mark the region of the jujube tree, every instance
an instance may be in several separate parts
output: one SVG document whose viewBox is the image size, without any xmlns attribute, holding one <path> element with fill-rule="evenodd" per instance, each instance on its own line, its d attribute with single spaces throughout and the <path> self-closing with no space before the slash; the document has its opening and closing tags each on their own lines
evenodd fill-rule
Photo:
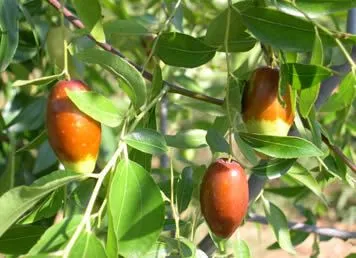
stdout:
<svg viewBox="0 0 356 258">
<path fill-rule="evenodd" d="M 312 256 L 316 257 L 320 252 L 319 243 L 329 237 L 356 238 L 355 233 L 315 226 L 330 210 L 339 216 L 334 220 L 355 221 L 352 209 L 356 167 L 354 163 L 354 99 L 356 92 L 355 37 L 355 2 L 350 0 L 320 1 L 297 0 L 213 1 L 145 1 L 49 0 L 45 1 L 1 0 L 0 5 L 0 25 L 1 31 L 0 58 L 1 79 L 0 98 L 0 254 L 25 257 L 145 257 L 256 257 L 254 244 L 241 232 L 253 222 L 270 225 L 276 240 L 267 249 L 279 249 L 292 254 L 297 253 L 295 248 L 313 233 Z M 341 192 L 338 198 L 329 192 Z M 286 214 L 296 214 L 291 219 Z"/>
</svg>

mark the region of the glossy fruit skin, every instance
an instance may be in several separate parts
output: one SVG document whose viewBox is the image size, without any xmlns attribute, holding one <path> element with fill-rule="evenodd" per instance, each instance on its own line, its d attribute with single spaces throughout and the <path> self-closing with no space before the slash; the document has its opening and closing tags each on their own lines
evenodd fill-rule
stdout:
<svg viewBox="0 0 356 258">
<path fill-rule="evenodd" d="M 46 123 L 49 143 L 59 159 L 67 169 L 80 173 L 90 173 L 94 170 L 99 150 L 101 138 L 101 124 L 79 110 L 67 95 L 66 90 L 90 91 L 87 85 L 78 80 L 64 80 L 58 82 L 52 89 L 48 99 L 47 106 Z"/>
<path fill-rule="evenodd" d="M 285 106 L 283 106 L 278 99 L 278 90 L 279 72 L 277 69 L 273 69 L 269 67 L 261 67 L 254 71 L 248 84 L 244 92 L 242 104 L 242 111 L 243 119 L 249 132 L 269 135 L 282 136 L 286 136 L 294 120 L 294 113 L 292 109 L 289 86 L 288 86 L 287 91 L 283 98 L 285 102 Z"/>
<path fill-rule="evenodd" d="M 209 166 L 202 180 L 200 191 L 200 201 L 202 213 L 209 227 L 214 234 L 222 238 L 228 238 L 232 235 L 243 220 L 247 212 L 248 206 L 249 194 L 247 178 L 243 168 L 235 161 L 231 160 L 230 162 L 226 159 L 218 159 Z"/>
</svg>

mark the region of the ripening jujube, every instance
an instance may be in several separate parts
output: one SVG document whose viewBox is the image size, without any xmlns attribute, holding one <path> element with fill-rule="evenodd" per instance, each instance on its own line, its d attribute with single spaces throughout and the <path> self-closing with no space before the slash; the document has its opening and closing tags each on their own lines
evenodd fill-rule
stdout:
<svg viewBox="0 0 356 258">
<path fill-rule="evenodd" d="M 281 103 L 278 98 L 279 70 L 268 67 L 260 67 L 254 71 L 243 94 L 242 109 L 243 120 L 244 120 L 248 132 L 269 135 L 282 136 L 286 136 L 294 120 L 294 113 L 292 109 L 290 93 L 290 85 L 287 86 L 286 93 L 283 97 L 284 104 Z"/>
<path fill-rule="evenodd" d="M 52 89 L 48 98 L 47 107 L 46 121 L 49 143 L 57 156 L 65 168 L 80 173 L 90 173 L 94 170 L 99 150 L 101 138 L 101 124 L 78 109 L 68 96 L 66 90 L 77 91 L 90 91 L 89 87 L 79 80 L 61 80 Z"/>
</svg>

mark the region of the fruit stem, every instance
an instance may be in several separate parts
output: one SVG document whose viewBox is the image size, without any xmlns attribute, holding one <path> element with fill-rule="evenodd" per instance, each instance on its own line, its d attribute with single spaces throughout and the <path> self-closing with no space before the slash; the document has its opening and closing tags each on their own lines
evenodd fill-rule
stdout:
<svg viewBox="0 0 356 258">
<path fill-rule="evenodd" d="M 178 0 L 173 9 L 171 13 L 161 28 L 154 41 L 150 52 L 144 64 L 143 64 L 141 73 L 143 74 L 145 71 L 146 67 L 148 64 L 154 53 L 159 39 L 164 30 L 166 29 L 168 25 L 174 17 L 177 10 L 181 3 L 181 0 Z"/>
<path fill-rule="evenodd" d="M 150 102 L 152 103 L 147 104 L 140 114 L 137 116 L 135 120 L 130 127 L 128 131 L 128 132 L 132 132 L 136 127 L 141 120 L 152 107 L 165 95 L 169 88 L 167 85 L 161 90 L 161 92 Z"/>
<path fill-rule="evenodd" d="M 230 27 L 231 13 L 232 1 L 228 0 L 227 18 L 226 25 L 225 36 L 224 40 L 225 52 L 227 71 L 227 76 L 226 97 L 226 108 L 228 117 L 229 125 L 228 137 L 229 147 L 229 161 L 233 152 L 232 147 L 232 129 L 234 126 L 233 120 L 231 116 L 230 107 L 230 74 L 234 80 L 235 78 L 233 74 L 231 74 L 231 69 L 229 59 L 229 53 L 228 46 Z"/>
<path fill-rule="evenodd" d="M 175 234 L 175 238 L 178 240 L 180 237 L 179 218 L 179 211 L 178 213 L 177 208 L 175 205 L 175 200 L 174 195 L 175 197 L 174 186 L 174 177 L 173 162 L 171 158 L 170 161 L 170 186 L 171 190 L 170 201 L 172 212 L 174 218 L 176 231 Z M 182 250 L 181 248 L 180 241 L 178 241 L 178 245 L 179 253 L 182 254 Z"/>
<path fill-rule="evenodd" d="M 219 253 L 219 254 L 224 255 L 226 254 L 226 240 L 224 239 L 219 239 L 217 242 Z"/>
<path fill-rule="evenodd" d="M 69 80 L 71 79 L 68 68 L 68 44 L 66 39 L 64 39 L 64 67 L 63 72 L 66 79 Z M 64 31 L 63 29 L 63 33 L 64 35 Z"/>
</svg>

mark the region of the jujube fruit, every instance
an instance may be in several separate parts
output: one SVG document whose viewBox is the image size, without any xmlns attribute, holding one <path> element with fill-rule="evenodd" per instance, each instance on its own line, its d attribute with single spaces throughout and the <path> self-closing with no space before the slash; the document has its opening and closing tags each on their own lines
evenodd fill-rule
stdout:
<svg viewBox="0 0 356 258">
<path fill-rule="evenodd" d="M 294 113 L 292 109 L 289 86 L 287 88 L 286 93 L 283 98 L 285 105 L 279 102 L 278 95 L 278 90 L 279 72 L 277 69 L 273 69 L 269 67 L 262 67 L 255 70 L 252 75 L 244 92 L 242 104 L 242 111 L 243 119 L 249 132 L 269 135 L 282 136 L 286 136 L 294 120 Z"/>
<path fill-rule="evenodd" d="M 209 166 L 202 180 L 200 191 L 200 201 L 202 213 L 209 227 L 214 234 L 220 237 L 225 238 L 230 237 L 242 222 L 247 212 L 248 207 L 249 195 L 247 178 L 243 168 L 235 160 L 219 159 Z"/>
<path fill-rule="evenodd" d="M 47 104 L 47 117 L 46 121 L 49 143 L 59 159 L 65 168 L 80 173 L 90 173 L 94 170 L 99 150 L 101 138 L 101 124 L 84 113 L 79 110 L 67 95 L 66 90 L 77 91 L 90 91 L 87 85 L 78 80 L 64 80 L 58 82 L 53 88 L 50 93 Z"/>
</svg>

